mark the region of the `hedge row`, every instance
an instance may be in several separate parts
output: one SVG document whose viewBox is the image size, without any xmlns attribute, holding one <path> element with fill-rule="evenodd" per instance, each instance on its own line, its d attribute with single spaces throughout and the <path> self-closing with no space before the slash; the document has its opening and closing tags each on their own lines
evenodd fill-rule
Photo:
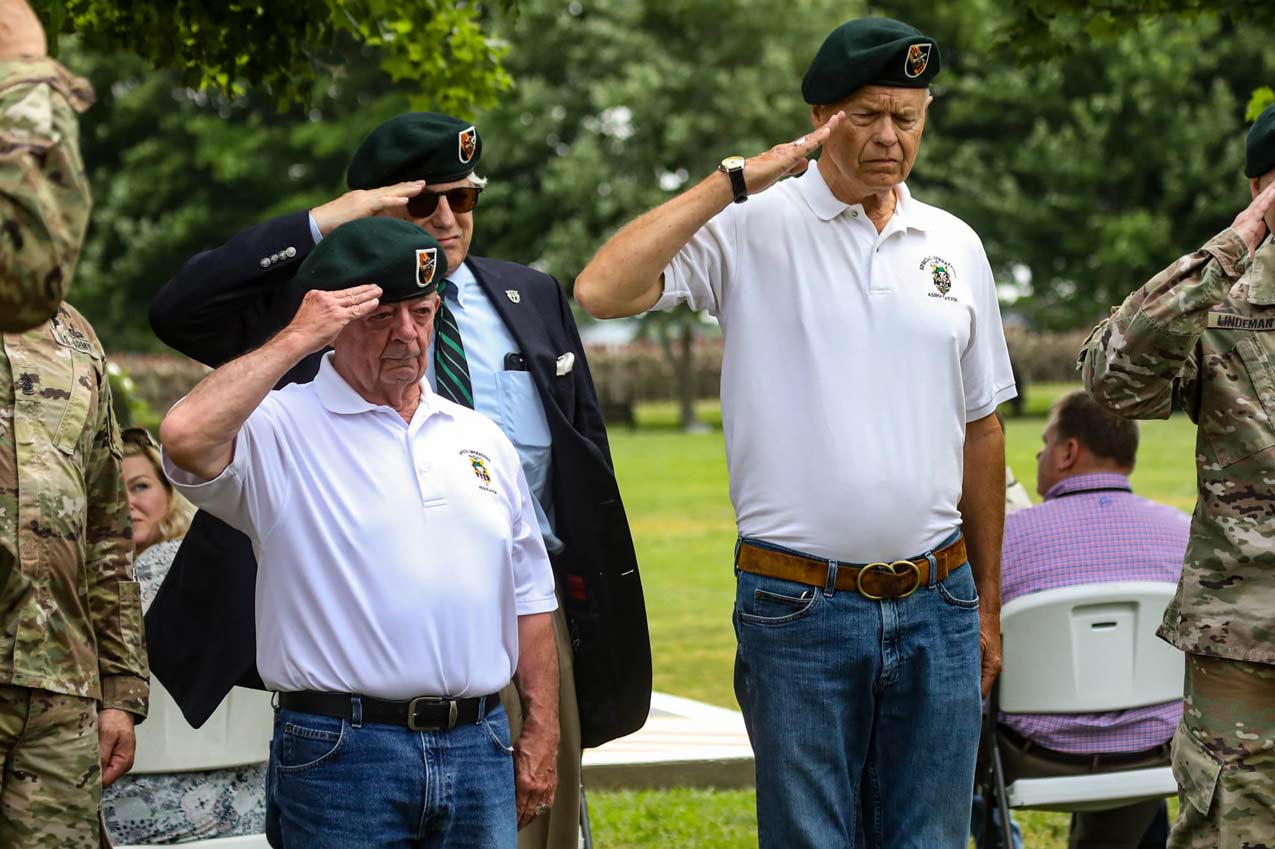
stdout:
<svg viewBox="0 0 1275 849">
<path fill-rule="evenodd" d="M 677 399 L 677 385 L 673 369 L 661 346 L 640 342 L 619 348 L 598 348 L 589 351 L 589 363 L 602 402 L 610 406 L 646 401 L 664 401 Z M 209 371 L 204 366 L 176 355 L 160 354 L 123 354 L 110 357 L 132 380 L 134 393 L 160 415 L 186 393 Z M 1037 333 L 1011 328 L 1006 333 L 1012 358 L 1021 380 L 1029 385 L 1038 382 L 1064 382 L 1076 380 L 1075 358 L 1089 331 L 1084 330 L 1064 333 Z M 722 345 L 720 339 L 700 341 L 694 348 L 692 377 L 695 397 L 716 398 L 720 381 Z"/>
</svg>

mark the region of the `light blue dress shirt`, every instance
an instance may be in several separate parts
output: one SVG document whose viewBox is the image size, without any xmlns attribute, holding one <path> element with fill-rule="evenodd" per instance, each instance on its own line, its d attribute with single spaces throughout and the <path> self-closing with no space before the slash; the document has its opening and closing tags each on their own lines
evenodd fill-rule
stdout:
<svg viewBox="0 0 1275 849">
<path fill-rule="evenodd" d="M 544 409 L 530 372 L 504 370 L 506 354 L 522 352 L 466 263 L 448 274 L 447 299 L 460 331 L 471 379 L 475 409 L 497 424 L 516 448 L 534 501 L 538 521 L 546 547 L 550 553 L 560 552 L 564 546 L 553 530 L 551 478 L 551 437 Z M 432 343 L 427 378 L 431 387 L 436 387 Z M 312 215 L 308 219 L 316 245 L 322 237 Z"/>
</svg>

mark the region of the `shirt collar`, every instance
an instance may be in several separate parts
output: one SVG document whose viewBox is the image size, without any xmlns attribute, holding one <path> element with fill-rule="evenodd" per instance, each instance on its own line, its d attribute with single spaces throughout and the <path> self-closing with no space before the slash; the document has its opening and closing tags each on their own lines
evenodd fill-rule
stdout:
<svg viewBox="0 0 1275 849">
<path fill-rule="evenodd" d="M 1249 281 L 1248 302 L 1253 305 L 1266 306 L 1275 305 L 1275 237 L 1268 237 L 1256 252 L 1248 275 Z"/>
<path fill-rule="evenodd" d="M 322 357 L 318 373 L 313 381 L 316 393 L 324 407 L 331 413 L 351 415 L 372 411 L 385 410 L 398 414 L 385 405 L 374 404 L 366 400 L 354 390 L 336 370 L 332 364 L 334 353 L 330 351 Z M 431 390 L 426 379 L 422 377 L 420 406 L 414 418 L 423 418 L 439 410 Z"/>
<path fill-rule="evenodd" d="M 1047 491 L 1044 497 L 1048 500 L 1073 493 L 1103 489 L 1117 489 L 1132 492 L 1132 487 L 1126 475 L 1114 472 L 1099 472 L 1074 475 L 1058 482 Z"/>
<path fill-rule="evenodd" d="M 830 221 L 852 208 L 862 211 L 862 204 L 848 204 L 836 197 L 828 186 L 816 164 L 812 163 L 805 173 L 797 179 L 796 185 L 800 194 L 817 217 L 824 221 Z M 918 202 L 913 199 L 905 183 L 900 183 L 895 188 L 897 204 L 894 212 L 886 229 L 926 229 L 922 210 Z"/>
<path fill-rule="evenodd" d="M 466 263 L 462 262 L 460 266 L 450 271 L 446 277 L 449 283 L 446 295 L 449 301 L 454 301 L 459 308 L 464 309 L 467 297 L 472 297 L 473 288 L 478 284 L 476 278 L 472 271 Z"/>
</svg>

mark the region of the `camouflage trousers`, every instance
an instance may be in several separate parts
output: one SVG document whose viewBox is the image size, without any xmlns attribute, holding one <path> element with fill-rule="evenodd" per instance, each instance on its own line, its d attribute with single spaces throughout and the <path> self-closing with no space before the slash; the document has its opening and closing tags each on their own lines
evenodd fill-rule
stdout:
<svg viewBox="0 0 1275 849">
<path fill-rule="evenodd" d="M 1275 666 L 1187 654 L 1184 713 L 1173 742 L 1173 771 L 1179 785 L 1180 812 L 1168 842 L 1168 849 L 1275 849 Z"/>
<path fill-rule="evenodd" d="M 3 770 L 0 774 L 0 847 L 7 849 L 99 849 L 99 816 L 101 790 L 96 700 L 0 684 L 0 756 L 3 760 Z"/>
</svg>

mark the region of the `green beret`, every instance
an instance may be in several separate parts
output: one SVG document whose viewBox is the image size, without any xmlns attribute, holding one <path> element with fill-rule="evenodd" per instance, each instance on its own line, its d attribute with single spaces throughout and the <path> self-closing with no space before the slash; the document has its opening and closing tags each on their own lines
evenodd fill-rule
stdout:
<svg viewBox="0 0 1275 849">
<path fill-rule="evenodd" d="M 297 304 L 309 290 L 336 291 L 370 283 L 382 287 L 381 303 L 397 303 L 433 293 L 449 269 L 445 252 L 433 237 L 416 225 L 400 219 L 376 216 L 351 221 L 338 227 L 320 241 L 301 264 L 295 279 Z"/>
<path fill-rule="evenodd" d="M 807 70 L 802 83 L 802 94 L 807 103 L 817 105 L 838 103 L 862 87 L 871 84 L 894 87 L 925 88 L 938 73 L 941 66 L 939 47 L 936 42 L 903 22 L 883 17 L 866 17 L 847 22 L 836 29 L 826 38 Z"/>
<path fill-rule="evenodd" d="M 1254 122 L 1247 136 L 1245 175 L 1250 178 L 1258 178 L 1275 168 L 1275 105 L 1267 107 Z"/>
<path fill-rule="evenodd" d="M 371 189 L 405 181 L 422 179 L 434 184 L 456 181 L 472 173 L 481 157 L 482 140 L 474 126 L 457 118 L 437 113 L 413 112 L 397 116 L 378 126 L 359 146 L 347 171 L 347 186 L 352 189 Z"/>
</svg>

